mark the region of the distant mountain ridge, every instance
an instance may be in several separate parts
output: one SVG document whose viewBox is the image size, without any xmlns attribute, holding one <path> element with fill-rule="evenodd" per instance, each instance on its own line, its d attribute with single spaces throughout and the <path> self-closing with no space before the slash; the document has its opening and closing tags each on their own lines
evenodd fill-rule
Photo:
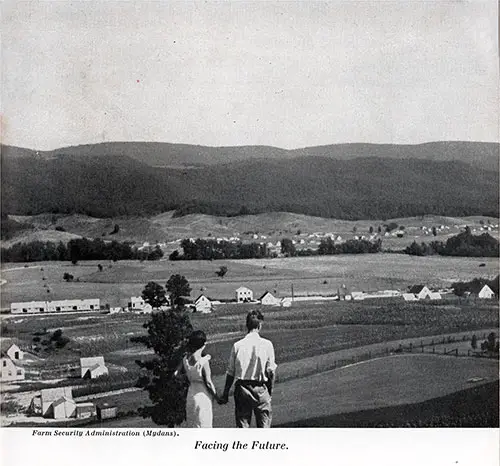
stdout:
<svg viewBox="0 0 500 466">
<path fill-rule="evenodd" d="M 499 170 L 486 170 L 480 164 L 457 161 L 439 161 L 417 158 L 402 159 L 372 156 L 349 159 L 335 159 L 327 156 L 304 154 L 289 158 L 248 158 L 243 160 L 209 165 L 200 168 L 158 168 L 124 155 L 83 155 L 73 154 L 45 156 L 11 154 L 2 152 L 2 212 L 7 214 L 32 215 L 46 212 L 72 214 L 79 213 L 100 217 L 131 215 L 151 215 L 173 210 L 179 215 L 198 213 L 227 216 L 280 211 L 347 220 L 404 217 L 432 214 L 450 216 L 488 215 L 498 217 L 499 203 Z"/>
<path fill-rule="evenodd" d="M 213 147 L 197 145 L 149 142 L 111 142 L 65 147 L 50 151 L 39 151 L 11 146 L 1 146 L 2 156 L 9 157 L 34 157 L 49 158 L 65 156 L 83 157 L 94 156 L 127 156 L 150 166 L 159 167 L 168 167 L 203 166 L 257 159 L 284 160 L 307 156 L 319 156 L 339 160 L 372 157 L 399 159 L 421 159 L 437 161 L 448 161 L 455 160 L 478 166 L 485 169 L 499 171 L 500 144 L 487 142 L 443 141 L 411 145 L 352 143 L 317 146 L 289 150 L 276 147 L 259 145 L 253 146 Z"/>
</svg>

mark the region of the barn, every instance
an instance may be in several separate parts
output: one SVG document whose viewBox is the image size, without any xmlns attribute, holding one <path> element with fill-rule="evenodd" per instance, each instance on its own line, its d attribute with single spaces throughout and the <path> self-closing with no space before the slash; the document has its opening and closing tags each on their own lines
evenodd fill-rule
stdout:
<svg viewBox="0 0 500 466">
<path fill-rule="evenodd" d="M 73 399 L 65 396 L 59 398 L 52 403 L 52 414 L 54 419 L 65 419 L 73 417 L 76 417 L 76 408 L 77 404 Z"/>
<path fill-rule="evenodd" d="M 105 364 L 103 356 L 99 356 L 93 357 L 80 358 L 81 374 L 81 378 L 87 378 L 94 379 L 104 375 L 108 375 L 108 369 Z"/>
</svg>

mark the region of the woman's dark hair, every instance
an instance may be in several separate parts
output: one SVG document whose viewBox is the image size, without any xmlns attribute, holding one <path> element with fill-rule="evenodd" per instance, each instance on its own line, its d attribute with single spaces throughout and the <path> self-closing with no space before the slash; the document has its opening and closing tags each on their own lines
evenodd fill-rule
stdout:
<svg viewBox="0 0 500 466">
<path fill-rule="evenodd" d="M 199 330 L 197 330 L 192 332 L 188 338 L 187 348 L 191 353 L 194 352 L 204 346 L 207 340 L 206 335 L 203 331 Z"/>
<path fill-rule="evenodd" d="M 260 328 L 261 323 L 265 320 L 262 314 L 259 310 L 252 310 L 254 311 L 250 311 L 247 315 L 246 321 L 246 325 L 248 330 L 249 331 Z"/>
</svg>

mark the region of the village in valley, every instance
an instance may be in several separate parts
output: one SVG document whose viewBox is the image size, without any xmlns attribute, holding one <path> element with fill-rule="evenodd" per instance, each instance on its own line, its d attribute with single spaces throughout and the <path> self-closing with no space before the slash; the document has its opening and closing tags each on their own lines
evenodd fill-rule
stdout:
<svg viewBox="0 0 500 466">
<path fill-rule="evenodd" d="M 117 351 L 105 352 L 106 346 L 104 340 L 112 334 L 115 320 L 144 322 L 150 313 L 170 310 L 169 301 L 155 309 L 140 294 L 119 300 L 123 305 L 110 304 L 101 298 L 46 300 L 22 302 L 11 302 L 7 313 L 2 315 L 2 367 L 1 376 L 4 408 L 10 404 L 13 408 L 1 421 L 6 425 L 83 425 L 106 421 L 132 413 L 120 408 L 120 397 L 138 392 L 134 387 L 136 370 L 120 366 L 116 361 L 116 355 L 130 350 L 128 342 Z M 486 282 L 476 286 L 473 292 L 465 291 L 458 298 L 451 286 L 416 283 L 401 289 L 373 289 L 373 285 L 364 291 L 360 286 L 349 286 L 338 279 L 336 288 L 319 292 L 315 289 L 294 291 L 293 280 L 289 289 L 267 289 L 257 295 L 249 283 L 236 287 L 231 298 L 225 290 L 221 296 L 212 293 L 218 286 L 202 286 L 196 297 L 183 296 L 185 309 L 202 319 L 231 319 L 231 315 L 239 315 L 253 306 L 261 306 L 267 316 L 290 311 L 290 323 L 294 319 L 292 310 L 312 309 L 326 315 L 332 305 L 348 310 L 350 306 L 367 304 L 367 315 L 373 306 L 394 307 L 404 303 L 422 311 L 443 302 L 444 309 L 458 303 L 483 307 L 477 303 L 485 302 L 487 309 L 495 308 L 497 299 L 494 291 Z M 83 354 L 81 348 L 60 357 L 74 342 L 83 338 L 79 336 L 70 342 L 72 325 L 67 320 L 85 326 L 91 321 L 89 329 L 110 326 L 97 345 L 90 344 L 83 357 L 74 357 L 79 353 Z M 302 258 L 286 258 L 281 247 L 274 258 L 264 261 L 264 270 L 278 260 L 292 262 Z M 220 286 L 231 267 L 231 261 L 227 261 L 216 272 Z M 62 327 L 47 329 L 45 321 L 52 318 Z M 234 332 L 223 337 L 222 341 L 234 338 Z M 485 354 L 481 347 L 472 353 L 478 355 Z M 33 337 L 30 343 L 26 339 L 26 329 Z M 17 330 L 11 330 L 10 322 L 15 322 Z M 44 263 L 40 270 L 48 269 L 51 265 Z M 213 290 L 211 294 L 201 292 L 207 288 Z M 342 241 L 339 235 L 333 235 L 336 241 Z M 95 337 L 87 333 L 90 342 Z M 465 354 L 472 354 L 470 346 Z M 467 346 L 470 339 L 473 332 L 467 338 Z M 446 232 L 444 225 L 439 231 Z M 264 285 L 257 282 L 259 289 Z M 115 332 L 112 339 L 118 339 Z M 127 335 L 137 334 L 129 331 Z"/>
<path fill-rule="evenodd" d="M 118 432 L 143 428 L 168 437 L 186 426 L 309 428 L 499 428 L 500 259 L 498 4 L 495 0 L 435 1 L 158 1 L 11 1 L 1 2 L 2 103 L 0 157 L 0 426 L 15 437 L 20 426 L 40 453 L 38 432 Z M 286 463 L 330 460 L 329 441 L 314 445 L 305 438 L 282 453 Z M 360 439 L 356 432 L 346 443 L 347 464 L 360 452 L 376 464 L 368 446 L 377 447 L 383 464 L 390 463 L 394 439 L 389 435 L 389 456 L 376 435 Z M 89 449 L 89 455 L 60 454 L 58 443 L 46 461 L 92 463 L 104 459 L 102 449 Z M 199 463 L 203 448 L 185 448 L 189 434 L 182 434 L 173 455 Z M 31 462 L 17 452 L 25 443 L 6 441 L 8 464 Z M 127 462 L 132 443 L 109 444 L 116 461 Z M 468 457 L 480 461 L 481 442 L 470 441 Z M 413 455 L 400 441 L 402 459 Z M 254 440 L 259 450 L 273 439 Z M 410 431 L 408 445 L 418 444 Z"/>
</svg>

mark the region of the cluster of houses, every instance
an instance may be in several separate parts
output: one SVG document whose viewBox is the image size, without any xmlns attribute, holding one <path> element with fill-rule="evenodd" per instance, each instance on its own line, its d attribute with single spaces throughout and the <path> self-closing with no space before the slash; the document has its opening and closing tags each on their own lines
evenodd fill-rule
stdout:
<svg viewBox="0 0 500 466">
<path fill-rule="evenodd" d="M 390 298 L 401 297 L 406 301 L 433 300 L 441 300 L 443 293 L 448 293 L 452 290 L 433 290 L 423 285 L 412 286 L 407 292 L 401 292 L 397 290 L 385 290 L 370 292 L 348 290 L 347 286 L 343 285 L 337 289 L 337 294 L 330 296 L 299 296 L 278 298 L 268 291 L 255 300 L 253 290 L 243 286 L 236 289 L 234 300 L 228 302 L 245 303 L 255 303 L 264 305 L 289 307 L 293 301 L 334 300 L 352 300 L 357 301 L 375 298 Z M 12 314 L 29 313 L 42 313 L 88 311 L 100 310 L 100 299 L 87 299 L 85 300 L 69 300 L 63 301 L 41 302 L 11 303 L 11 310 Z M 141 296 L 131 296 L 127 308 L 117 307 L 108 309 L 111 314 L 126 311 L 145 313 L 150 313 L 154 310 L 151 305 L 145 302 Z M 202 293 L 192 302 L 186 305 L 194 312 L 206 314 L 212 312 L 214 305 L 222 304 L 221 301 L 211 299 Z M 488 285 L 484 285 L 478 294 L 478 299 L 490 299 L 494 298 L 494 293 Z M 168 303 L 159 309 L 169 309 Z"/>
<path fill-rule="evenodd" d="M 91 402 L 78 402 L 73 399 L 72 391 L 72 387 L 60 387 L 56 388 L 42 389 L 39 394 L 32 399 L 29 410 L 30 414 L 37 415 L 47 418 L 60 419 L 70 419 L 72 418 L 83 419 L 97 416 L 100 419 L 106 419 L 116 417 L 117 407 L 106 404 L 98 406 Z M 81 374 L 81 378 L 96 378 L 108 374 L 108 370 L 104 363 L 104 358 L 100 355 L 99 357 L 80 358 Z"/>
<path fill-rule="evenodd" d="M 117 413 L 117 407 L 106 404 L 97 406 L 91 402 L 78 402 L 73 398 L 72 387 L 59 387 L 55 388 L 41 389 L 40 394 L 32 398 L 28 412 L 32 415 L 52 419 L 62 420 L 69 419 L 86 419 L 96 417 L 103 420 L 116 417 Z"/>
<path fill-rule="evenodd" d="M 432 290 L 425 286 L 421 285 L 417 285 L 410 288 L 408 293 L 403 293 L 402 295 L 404 300 L 407 301 L 432 300 L 438 300 L 442 299 L 442 293 L 439 291 Z M 477 296 L 480 299 L 493 299 L 495 295 L 492 289 L 488 285 L 484 285 L 478 293 Z"/>
<path fill-rule="evenodd" d="M 96 416 L 101 419 L 116 417 L 117 408 L 106 404 L 98 407 L 91 402 L 78 402 L 73 399 L 72 387 L 60 387 L 54 388 L 42 389 L 39 395 L 33 397 L 28 410 L 29 414 L 55 419 L 82 419 Z M 25 369 L 15 363 L 24 359 L 25 354 L 16 344 L 12 344 L 1 356 L 1 383 L 25 380 Z M 104 375 L 108 375 L 108 370 L 102 356 L 80 358 L 80 372 L 81 378 L 95 379 Z"/>
<path fill-rule="evenodd" d="M 72 312 L 85 311 L 83 312 L 94 311 L 100 311 L 100 300 L 98 299 L 74 299 L 70 300 L 48 301 L 15 302 L 11 303 L 10 310 L 12 314 L 30 314 L 49 313 Z"/>
<path fill-rule="evenodd" d="M 11 344 L 7 350 L 1 352 L 0 364 L 1 366 L 1 382 L 5 382 L 20 381 L 25 379 L 25 369 L 20 365 L 20 361 L 24 361 L 25 353 L 15 344 Z M 88 357 L 80 358 L 80 372 L 81 378 L 95 379 L 102 376 L 109 374 L 109 371 L 102 356 L 95 357 Z"/>
<path fill-rule="evenodd" d="M 349 290 L 344 284 L 337 289 L 337 294 L 326 296 L 317 295 L 276 297 L 271 292 L 267 291 L 255 300 L 253 291 L 249 288 L 242 286 L 235 290 L 235 298 L 228 303 L 253 303 L 268 306 L 276 306 L 289 307 L 294 302 L 319 301 L 361 301 L 366 299 L 387 298 L 402 298 L 406 301 L 437 300 L 441 300 L 444 294 L 450 294 L 451 290 L 444 289 L 438 290 L 434 290 L 424 285 L 411 286 L 407 293 L 396 290 L 383 290 L 370 292 Z M 188 305 L 194 312 L 204 313 L 208 313 L 212 312 L 214 305 L 221 304 L 221 301 L 212 300 L 206 296 L 201 294 L 193 303 Z M 144 301 L 141 297 L 132 297 L 129 303 L 129 310 L 143 312 L 152 312 L 151 306 Z M 494 293 L 486 284 L 477 296 L 481 299 L 493 299 Z"/>
</svg>

